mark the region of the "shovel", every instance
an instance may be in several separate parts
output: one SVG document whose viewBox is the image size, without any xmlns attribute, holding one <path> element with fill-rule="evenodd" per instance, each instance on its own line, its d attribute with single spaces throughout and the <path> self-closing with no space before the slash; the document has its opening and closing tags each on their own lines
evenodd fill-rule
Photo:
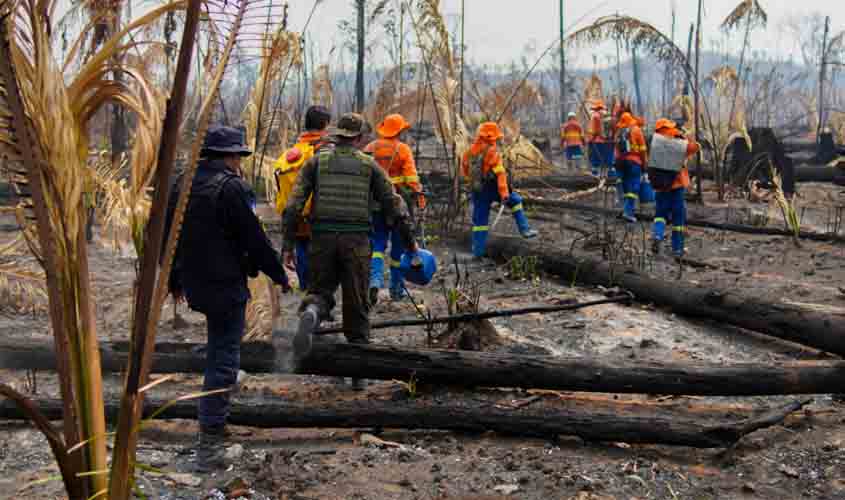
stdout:
<svg viewBox="0 0 845 500">
<path fill-rule="evenodd" d="M 503 213 L 505 208 L 505 204 L 503 203 L 502 203 L 498 212 L 490 228 L 491 233 L 492 231 L 495 227 L 499 221 Z"/>
</svg>

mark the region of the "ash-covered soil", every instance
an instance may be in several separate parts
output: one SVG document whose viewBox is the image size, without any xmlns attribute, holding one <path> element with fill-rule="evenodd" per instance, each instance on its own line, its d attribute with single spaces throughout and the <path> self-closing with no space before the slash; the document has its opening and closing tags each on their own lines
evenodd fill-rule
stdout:
<svg viewBox="0 0 845 500">
<path fill-rule="evenodd" d="M 138 461 L 161 472 L 140 472 L 139 487 L 149 498 L 176 499 L 234 498 L 271 499 L 575 499 L 579 500 L 680 499 L 845 499 L 845 407 L 826 395 L 815 395 L 811 404 L 776 426 L 753 433 L 728 450 L 585 441 L 575 437 L 525 438 L 498 434 L 386 429 L 255 429 L 236 427 L 229 452 L 237 465 L 226 471 L 208 476 L 194 472 L 195 421 L 154 421 L 142 432 Z M 682 267 L 668 257 L 651 258 L 642 234 L 650 229 L 571 211 L 530 213 L 552 221 L 535 219 L 543 244 L 600 256 L 601 250 L 590 246 L 589 237 L 604 222 L 629 245 L 630 264 L 670 281 L 679 279 L 716 287 L 738 289 L 772 301 L 789 301 L 816 308 L 845 309 L 845 297 L 841 291 L 843 244 L 802 241 L 799 248 L 788 238 L 739 234 L 691 228 L 688 246 L 690 263 Z M 490 352 L 639 360 L 775 363 L 798 359 L 833 359 L 830 355 L 704 320 L 691 320 L 670 314 L 658 306 L 636 303 L 630 305 L 608 304 L 577 311 L 492 320 L 496 335 L 483 337 L 482 348 Z M 711 408 L 702 418 L 736 418 L 799 399 L 794 397 L 717 398 L 580 394 L 506 389 L 466 390 L 421 385 L 413 396 L 420 401 L 457 401 L 552 410 L 582 404 L 622 409 L 621 404 L 644 405 L 667 416 L 689 414 L 690 409 Z M 466 251 L 441 238 L 435 245 L 446 287 L 454 282 L 454 256 L 475 281 L 484 283 L 480 309 L 504 309 L 599 299 L 615 290 L 573 287 L 541 273 L 515 277 L 508 263 L 473 262 Z M 31 499 L 64 498 L 47 442 L 31 425 L 17 421 L 0 421 L 0 498 Z M 272 399 L 306 402 L 410 398 L 405 381 L 374 381 L 365 393 L 353 392 L 344 381 L 323 377 L 247 375 L 236 401 Z M 128 337 L 131 289 L 134 276 L 132 256 L 116 253 L 98 241 L 90 245 L 101 340 L 124 340 Z M 47 317 L 3 311 L 0 330 L 5 337 L 51 339 Z M 203 316 L 180 309 L 188 327 L 174 330 L 172 304 L 166 304 L 159 340 L 203 342 L 205 334 Z M 824 212 L 839 202 L 834 186 L 801 185 L 808 197 L 807 224 L 824 231 Z M 374 331 L 373 343 L 425 347 L 427 332 L 421 327 Z M 730 210 L 767 210 L 766 205 L 733 200 L 722 207 L 708 193 L 707 207 L 691 207 L 695 216 L 726 220 Z M 152 396 L 164 399 L 199 390 L 200 377 L 182 374 L 156 388 Z M 413 317 L 418 313 L 412 304 L 383 302 L 372 312 L 373 321 Z M 419 307 L 446 314 L 441 284 L 426 289 L 412 288 Z M 38 372 L 35 398 L 58 395 L 54 375 Z M 1 379 L 21 390 L 33 390 L 25 372 L 0 370 Z M 284 313 L 292 319 L 301 294 L 283 297 Z M 108 375 L 105 388 L 114 398 L 123 383 L 118 375 Z M 513 233 L 512 221 L 502 220 L 496 231 Z M 554 198 L 562 193 L 545 189 L 531 194 Z M 601 204 L 600 195 L 582 202 Z M 9 232 L 0 234 L 3 242 L 14 236 Z"/>
</svg>

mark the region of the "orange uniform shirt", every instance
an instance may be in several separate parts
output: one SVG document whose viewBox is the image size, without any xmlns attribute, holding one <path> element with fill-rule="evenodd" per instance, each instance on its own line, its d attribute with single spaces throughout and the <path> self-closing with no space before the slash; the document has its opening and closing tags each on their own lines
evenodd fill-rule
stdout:
<svg viewBox="0 0 845 500">
<path fill-rule="evenodd" d="M 509 198 L 509 190 L 507 182 L 507 174 L 500 155 L 497 150 L 496 144 L 477 139 L 476 141 L 464 155 L 462 161 L 462 175 L 468 182 L 470 175 L 470 157 L 476 157 L 484 153 L 484 158 L 482 166 L 482 172 L 486 174 L 492 171 L 496 176 L 498 192 L 502 200 Z"/>
<path fill-rule="evenodd" d="M 691 185 L 688 169 L 686 165 L 685 165 L 676 177 L 670 189 L 673 190 L 681 188 L 688 189 Z M 700 151 L 700 145 L 693 140 L 688 140 L 687 155 L 687 159 L 691 158 Z M 660 130 L 660 134 L 670 138 L 677 137 L 680 135 L 677 130 Z"/>
<path fill-rule="evenodd" d="M 372 154 L 376 162 L 387 172 L 391 182 L 396 188 L 408 187 L 414 192 L 422 192 L 422 188 L 411 149 L 408 145 L 395 138 L 380 138 L 367 145 L 364 151 Z"/>
<path fill-rule="evenodd" d="M 587 142 L 594 143 L 602 143 L 607 142 L 607 138 L 604 135 L 602 114 L 598 112 L 592 112 L 590 122 L 587 133 Z"/>
<path fill-rule="evenodd" d="M 567 121 L 561 128 L 561 141 L 564 147 L 583 146 L 584 140 L 583 130 L 580 124 L 574 118 Z"/>
<path fill-rule="evenodd" d="M 630 149 L 628 153 L 622 154 L 619 150 L 619 145 L 616 146 L 616 158 L 625 161 L 631 161 L 640 165 L 641 166 L 647 165 L 647 149 L 645 137 L 640 126 L 634 125 L 629 127 L 630 133 Z M 620 129 L 617 134 L 621 133 L 624 129 Z"/>
</svg>

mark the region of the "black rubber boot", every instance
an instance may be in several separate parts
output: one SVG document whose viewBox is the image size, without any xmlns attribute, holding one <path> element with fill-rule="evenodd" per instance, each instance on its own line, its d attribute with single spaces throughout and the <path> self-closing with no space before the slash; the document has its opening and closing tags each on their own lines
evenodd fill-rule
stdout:
<svg viewBox="0 0 845 500">
<path fill-rule="evenodd" d="M 307 357 L 311 353 L 313 339 L 312 338 L 314 332 L 319 326 L 319 312 L 317 306 L 309 304 L 300 316 L 299 322 L 295 336 L 293 340 L 294 363 L 297 368 L 301 361 Z"/>
<path fill-rule="evenodd" d="M 229 464 L 225 457 L 227 442 L 229 434 L 224 426 L 214 426 L 201 428 L 198 443 L 196 450 L 196 465 L 197 471 L 206 473 L 218 470 L 224 470 L 228 468 Z"/>
</svg>

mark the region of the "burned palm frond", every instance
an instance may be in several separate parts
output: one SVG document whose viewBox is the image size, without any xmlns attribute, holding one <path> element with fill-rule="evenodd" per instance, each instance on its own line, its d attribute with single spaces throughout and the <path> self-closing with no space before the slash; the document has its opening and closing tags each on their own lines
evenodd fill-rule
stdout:
<svg viewBox="0 0 845 500">
<path fill-rule="evenodd" d="M 726 31 L 731 31 L 737 28 L 743 20 L 752 24 L 757 23 L 762 26 L 766 26 L 768 19 L 767 14 L 760 4 L 758 0 L 742 0 L 734 9 L 723 21 L 720 27 Z"/>
<path fill-rule="evenodd" d="M 652 54 L 658 61 L 670 63 L 684 68 L 688 75 L 692 73 L 685 54 L 672 40 L 652 25 L 643 21 L 629 16 L 612 15 L 600 18 L 592 24 L 573 33 L 565 39 L 567 44 L 577 46 L 587 46 L 610 40 L 620 40 L 630 46 L 634 46 Z"/>
<path fill-rule="evenodd" d="M 334 96 L 330 70 L 328 64 L 323 64 L 318 66 L 313 77 L 311 94 L 312 104 L 317 105 L 322 105 L 330 109 L 334 102 Z"/>
<path fill-rule="evenodd" d="M 20 313 L 35 314 L 46 310 L 47 297 L 44 285 L 45 278 L 43 273 L 33 269 L 31 265 L 24 260 L 25 250 L 23 233 L 7 244 L 0 246 L 0 308 L 13 310 Z"/>
<path fill-rule="evenodd" d="M 508 166 L 508 170 L 514 180 L 517 180 L 528 177 L 547 175 L 551 172 L 553 167 L 543 154 L 532 142 L 522 135 L 518 135 L 513 143 L 503 148 L 502 156 Z"/>
<path fill-rule="evenodd" d="M 439 0 L 417 0 L 417 16 L 412 8 L 409 12 L 423 58 L 424 71 L 421 77 L 428 81 L 427 87 L 419 98 L 424 101 L 430 92 L 437 121 L 436 128 L 445 148 L 453 144 L 453 157 L 455 162 L 451 167 L 453 173 L 457 174 L 461 157 L 469 148 L 471 140 L 464 121 L 457 111 L 457 95 L 459 84 L 456 78 L 453 58 L 449 40 L 449 34 L 444 18 L 441 13 Z"/>
<path fill-rule="evenodd" d="M 417 4 L 419 14 L 417 30 L 421 36 L 418 42 L 422 46 L 423 50 L 429 54 L 431 63 L 444 69 L 449 77 L 454 77 L 454 63 L 453 54 L 449 42 L 450 38 L 445 19 L 441 13 L 439 0 L 418 0 Z"/>
<path fill-rule="evenodd" d="M 246 141 L 256 153 L 262 145 L 266 145 L 274 132 L 269 125 L 272 114 L 280 112 L 268 105 L 269 97 L 268 90 L 272 88 L 272 83 L 287 75 L 291 68 L 302 66 L 301 37 L 297 34 L 286 30 L 286 23 L 282 23 L 273 34 L 265 37 L 262 44 L 259 74 L 243 112 L 242 117 L 246 130 Z M 275 191 L 272 172 L 272 161 L 264 155 L 257 154 L 245 164 L 244 174 L 246 178 L 262 177 L 266 185 L 272 189 L 265 192 L 270 202 L 275 195 Z M 274 121 L 273 127 L 286 128 L 292 123 L 288 120 Z"/>
<path fill-rule="evenodd" d="M 4 19 L 0 49 L 3 70 L 2 85 L 8 92 L 3 115 L 13 115 L 14 131 L 10 146 L 20 153 L 33 196 L 39 239 L 39 257 L 47 271 L 51 316 L 56 343 L 70 348 L 58 353 L 63 397 L 73 407 L 65 429 L 68 438 L 88 440 L 102 437 L 106 432 L 96 324 L 84 234 L 87 211 L 83 209 L 89 145 L 89 121 L 106 103 L 116 103 L 138 115 L 138 134 L 148 134 L 152 127 L 146 109 L 145 76 L 126 68 L 117 68 L 129 78 L 125 82 L 112 79 L 115 61 L 132 46 L 125 38 L 166 13 L 184 7 L 183 3 L 171 3 L 151 10 L 143 16 L 131 22 L 104 41 L 78 64 L 70 64 L 78 57 L 79 49 L 71 50 L 65 65 L 58 65 L 54 52 L 54 31 L 49 16 L 51 8 L 36 0 L 25 0 L 13 4 L 10 20 Z M 79 455 L 80 472 L 107 468 L 105 439 L 97 439 L 86 443 Z M 65 481 L 67 485 L 85 482 L 93 493 L 108 488 L 105 476 L 99 475 Z M 74 46 L 79 47 L 83 38 L 95 28 L 94 23 L 82 30 Z"/>
<path fill-rule="evenodd" d="M 364 114 L 370 123 L 377 123 L 385 116 L 396 111 L 403 103 L 399 101 L 398 90 L 398 84 L 401 68 L 397 66 L 387 71 L 375 92 L 375 97 L 365 111 Z M 403 101 L 408 102 L 409 100 L 407 96 L 403 96 Z"/>
</svg>

